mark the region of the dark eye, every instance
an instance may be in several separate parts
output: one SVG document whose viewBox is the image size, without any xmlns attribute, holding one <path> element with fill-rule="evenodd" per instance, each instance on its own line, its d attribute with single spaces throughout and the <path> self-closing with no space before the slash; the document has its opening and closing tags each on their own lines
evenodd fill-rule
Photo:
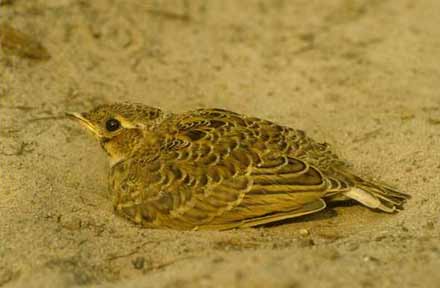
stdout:
<svg viewBox="0 0 440 288">
<path fill-rule="evenodd" d="M 106 125 L 106 129 L 111 132 L 118 130 L 121 126 L 121 123 L 117 120 L 112 118 L 108 120 L 107 119 Z"/>
</svg>

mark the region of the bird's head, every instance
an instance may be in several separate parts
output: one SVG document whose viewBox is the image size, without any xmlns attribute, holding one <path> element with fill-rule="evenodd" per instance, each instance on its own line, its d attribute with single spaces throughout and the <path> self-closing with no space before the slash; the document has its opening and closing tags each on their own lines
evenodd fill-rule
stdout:
<svg viewBox="0 0 440 288">
<path fill-rule="evenodd" d="M 101 105 L 88 112 L 76 113 L 78 112 L 67 112 L 66 115 L 76 120 L 85 127 L 92 132 L 99 142 L 101 146 L 107 153 L 110 158 L 112 165 L 129 157 L 140 145 L 148 146 L 149 142 L 154 141 L 152 130 L 156 127 L 163 117 L 163 112 L 159 109 L 140 104 L 116 103 L 117 104 Z"/>
</svg>

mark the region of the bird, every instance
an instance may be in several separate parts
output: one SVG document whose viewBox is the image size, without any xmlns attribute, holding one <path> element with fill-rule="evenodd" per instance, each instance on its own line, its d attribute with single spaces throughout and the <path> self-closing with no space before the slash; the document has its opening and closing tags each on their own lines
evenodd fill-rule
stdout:
<svg viewBox="0 0 440 288">
<path fill-rule="evenodd" d="M 100 105 L 88 112 L 66 112 L 67 116 L 78 121 L 93 134 L 109 158 L 109 170 L 108 183 L 115 213 L 145 228 L 184 230 L 224 230 L 259 226 L 318 212 L 326 208 L 328 203 L 343 201 L 357 202 L 375 211 L 393 213 L 403 209 L 403 205 L 410 196 L 384 183 L 367 179 L 356 174 L 348 163 L 333 152 L 329 144 L 315 141 L 303 131 L 274 123 L 270 121 L 218 108 L 204 108 L 178 114 L 168 112 L 139 103 L 122 102 Z"/>
</svg>

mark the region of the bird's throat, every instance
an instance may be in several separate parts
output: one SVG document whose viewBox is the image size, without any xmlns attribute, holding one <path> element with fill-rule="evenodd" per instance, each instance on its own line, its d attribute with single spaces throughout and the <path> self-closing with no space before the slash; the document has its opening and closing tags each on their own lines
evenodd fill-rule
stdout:
<svg viewBox="0 0 440 288">
<path fill-rule="evenodd" d="M 120 162 L 125 160 L 131 157 L 135 153 L 141 149 L 145 149 L 150 150 L 149 148 L 154 149 L 155 144 L 154 135 L 150 135 L 138 129 L 128 129 L 111 138 L 105 138 L 101 139 L 101 146 L 109 157 L 110 161 L 110 166 L 113 166 Z"/>
</svg>

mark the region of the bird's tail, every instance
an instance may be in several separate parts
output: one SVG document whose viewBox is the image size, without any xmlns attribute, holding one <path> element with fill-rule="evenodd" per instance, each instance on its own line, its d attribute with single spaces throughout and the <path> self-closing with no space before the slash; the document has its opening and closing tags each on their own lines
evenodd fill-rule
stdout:
<svg viewBox="0 0 440 288">
<path fill-rule="evenodd" d="M 406 200 L 410 198 L 410 195 L 403 193 L 388 185 L 377 181 L 366 180 L 348 171 L 342 170 L 344 171 L 338 171 L 344 179 L 351 184 L 351 188 L 344 192 L 343 195 L 349 198 L 353 199 L 370 208 L 380 210 L 384 212 L 391 213 L 395 212 L 397 209 L 401 209 Z"/>
</svg>

